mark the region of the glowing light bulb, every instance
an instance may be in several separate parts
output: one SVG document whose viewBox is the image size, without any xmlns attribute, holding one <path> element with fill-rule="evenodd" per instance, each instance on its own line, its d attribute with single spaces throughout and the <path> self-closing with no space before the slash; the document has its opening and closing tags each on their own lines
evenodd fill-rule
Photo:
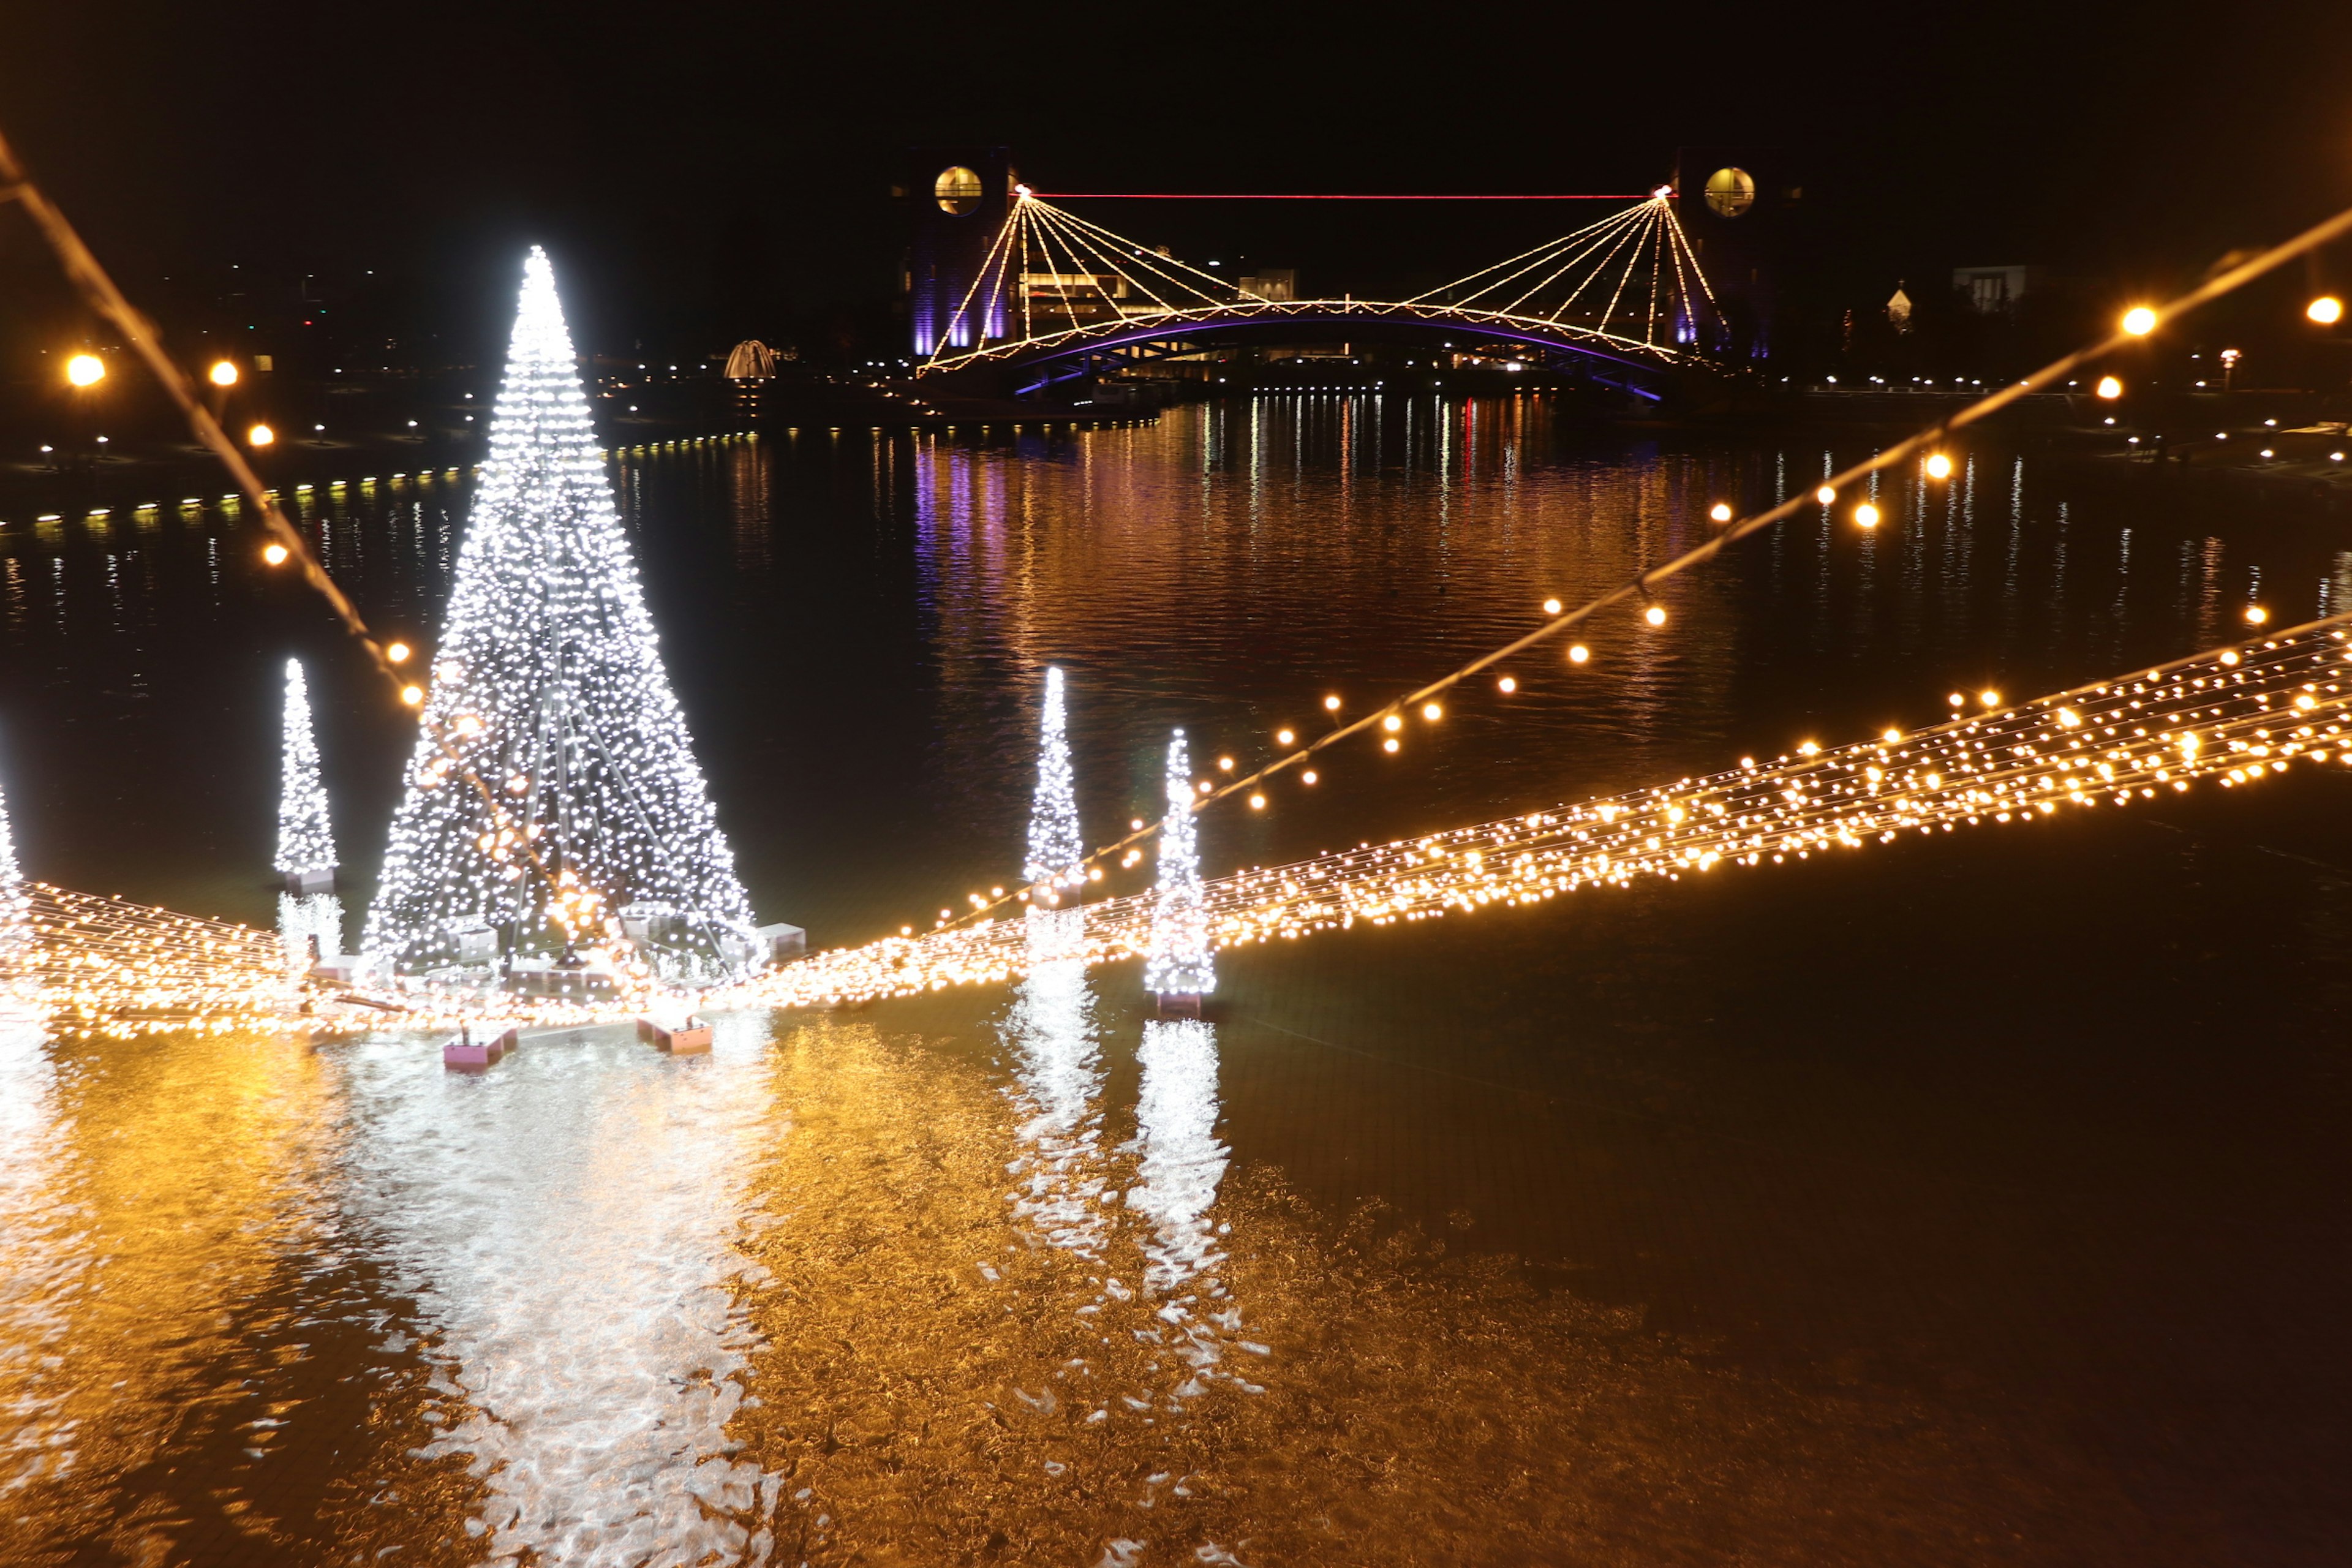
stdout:
<svg viewBox="0 0 2352 1568">
<path fill-rule="evenodd" d="M 1725 502 L 1717 502 L 1710 509 L 1709 515 L 1712 521 L 1718 524 L 1729 523 L 1733 519 L 1734 513 L 1731 506 Z"/>
<path fill-rule="evenodd" d="M 2221 654 L 2220 662 L 2226 667 L 2233 667 L 2241 661 L 2240 655 L 2234 650 L 2228 650 Z"/>
<path fill-rule="evenodd" d="M 1286 728 L 1278 731 L 1276 737 L 1278 744 L 1285 746 L 1293 745 L 1296 738 L 1294 731 Z"/>
<path fill-rule="evenodd" d="M 1218 765 L 1221 770 L 1229 772 L 1233 770 L 1236 763 L 1232 756 L 1221 756 L 1218 761 Z"/>
<path fill-rule="evenodd" d="M 2325 295 L 2315 299 L 2307 305 L 2305 312 L 2307 319 L 2318 325 L 2334 325 L 2343 318 L 2344 307 L 2342 300 L 2333 295 Z"/>
<path fill-rule="evenodd" d="M 394 641 L 385 647 L 384 652 L 387 661 L 395 664 L 404 663 L 412 656 L 412 649 L 405 642 Z"/>
<path fill-rule="evenodd" d="M 1882 732 L 1882 741 L 1889 744 L 1898 743 L 1903 738 L 1900 730 L 1890 728 Z"/>
<path fill-rule="evenodd" d="M 1394 731 L 1401 730 L 1403 721 L 1401 716 L 1391 714 L 1385 717 L 1382 721 L 1382 726 L 1386 731 Z"/>
<path fill-rule="evenodd" d="M 1555 597 L 1547 599 L 1543 603 L 1543 610 L 1549 615 L 1557 616 L 1562 613 L 1563 605 L 1560 600 Z"/>
<path fill-rule="evenodd" d="M 1341 705 L 1341 699 L 1336 695 L 1328 695 L 1323 700 L 1323 706 L 1327 710 L 1334 712 L 1338 711 Z"/>
<path fill-rule="evenodd" d="M 1953 465 L 1949 457 L 1942 452 L 1932 453 L 1926 460 L 1925 470 L 1930 478 L 1937 480 L 1948 479 L 1952 472 Z"/>
<path fill-rule="evenodd" d="M 1424 704 L 1422 710 L 1422 715 L 1425 721 L 1435 721 L 1442 717 L 1442 708 L 1438 703 L 1432 701 Z"/>
<path fill-rule="evenodd" d="M 264 560 L 272 566 L 283 563 L 289 557 L 289 552 L 285 545 L 273 542 L 266 546 L 262 552 Z"/>
<path fill-rule="evenodd" d="M 2123 384 L 2116 376 L 2108 375 L 2101 378 L 2095 388 L 2096 395 L 2105 400 L 2119 399 L 2124 391 Z"/>
<path fill-rule="evenodd" d="M 2158 324 L 2158 315 L 2152 308 L 2138 305 L 2126 311 L 2121 320 L 2121 328 L 2126 333 L 2135 336 L 2145 336 L 2151 332 Z"/>
<path fill-rule="evenodd" d="M 250 447 L 264 447 L 273 444 L 276 438 L 273 429 L 265 423 L 255 423 L 248 430 L 247 438 Z"/>
<path fill-rule="evenodd" d="M 1515 677 L 1506 675 L 1498 679 L 1497 684 L 1498 689 L 1507 695 L 1515 692 L 1517 687 Z"/>
<path fill-rule="evenodd" d="M 2267 610 L 2260 605 L 2249 605 L 2244 612 L 2244 617 L 2248 624 L 2254 626 L 2264 625 L 2269 617 Z"/>
<path fill-rule="evenodd" d="M 1571 646 L 1568 652 L 1568 658 L 1571 663 L 1581 664 L 1587 662 L 1591 656 L 1588 647 L 1581 644 Z"/>
<path fill-rule="evenodd" d="M 1318 773 L 1314 770 L 1307 770 L 1302 774 L 1302 782 L 1307 784 L 1311 785 L 1318 783 Z"/>
<path fill-rule="evenodd" d="M 414 707 L 422 703 L 425 694 L 422 688 L 414 684 L 402 688 L 401 700 L 404 704 Z"/>
<path fill-rule="evenodd" d="M 1249 798 L 1249 805 L 1254 809 L 1263 809 L 1266 804 L 1266 797 L 1261 794 L 1253 794 Z"/>
<path fill-rule="evenodd" d="M 69 384 L 77 387 L 88 387 L 102 380 L 107 374 L 104 363 L 95 355 L 84 353 L 72 356 L 66 365 L 66 374 Z"/>
<path fill-rule="evenodd" d="M 1836 499 L 1836 492 L 1833 487 L 1824 484 L 1819 488 L 1815 493 L 1816 500 L 1821 505 L 1827 506 L 1833 504 Z"/>
<path fill-rule="evenodd" d="M 1964 705 L 1966 700 L 1964 694 L 1956 691 L 1948 694 L 1948 700 L 1950 705 L 1957 708 Z"/>
<path fill-rule="evenodd" d="M 1643 619 L 1653 627 L 1662 626 L 1667 619 L 1667 613 L 1662 605 L 1652 605 L 1643 611 Z"/>
<path fill-rule="evenodd" d="M 1865 530 L 1874 528 L 1881 519 L 1880 510 L 1874 504 L 1865 501 L 1856 506 L 1853 515 L 1856 524 Z"/>
<path fill-rule="evenodd" d="M 1393 753 L 1399 751 L 1400 743 L 1398 740 L 1392 737 L 1383 741 L 1383 748 L 1386 752 Z"/>
<path fill-rule="evenodd" d="M 236 365 L 226 360 L 215 362 L 208 371 L 207 379 L 215 386 L 225 388 L 236 385 L 239 378 L 239 371 Z"/>
<path fill-rule="evenodd" d="M 1987 689 L 1978 693 L 1979 701 L 1987 708 L 1998 707 L 2001 696 L 1997 689 Z"/>
</svg>

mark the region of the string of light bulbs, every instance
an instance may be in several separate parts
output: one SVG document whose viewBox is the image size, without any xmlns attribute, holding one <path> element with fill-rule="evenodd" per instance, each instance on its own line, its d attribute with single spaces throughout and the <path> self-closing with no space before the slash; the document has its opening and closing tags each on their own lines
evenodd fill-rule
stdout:
<svg viewBox="0 0 2352 1568">
<path fill-rule="evenodd" d="M 1927 477 L 1941 482 L 1954 471 L 1949 455 L 1937 449 L 1947 437 L 2149 335 L 2155 329 L 2352 231 L 2352 208 L 2348 208 L 2218 274 L 2165 304 L 2131 309 L 2115 331 L 1956 410 L 1937 422 L 1828 477 L 1812 492 L 1798 492 L 1760 511 L 1742 516 L 1729 502 L 1715 502 L 1708 513 L 1717 531 L 1703 542 L 1572 607 L 1555 598 L 1542 604 L 1544 618 L 1528 632 L 1301 744 L 1287 729 L 1276 737 L 1283 752 L 1255 770 L 1203 790 L 1192 806 L 1195 812 L 1240 795 L 1263 810 L 1267 782 L 1292 770 L 1304 771 L 1324 752 L 1355 736 L 1381 730 L 1385 750 L 1394 751 L 1406 714 L 1417 709 L 1433 721 L 1442 710 L 1436 700 L 1465 681 L 1560 637 L 1607 609 L 1631 601 L 1642 604 L 1640 620 L 1654 632 L 1664 628 L 1670 616 L 1654 590 L 1674 576 L 1715 559 L 1727 546 L 1794 516 L 1812 504 L 1832 508 L 1852 485 L 1919 457 Z M 1139 824 L 1087 856 L 1086 865 L 1094 867 L 1156 837 L 1166 826 L 1167 817 Z M 981 899 L 942 923 L 968 923 L 1025 896 L 1029 889 L 1018 887 Z M 1873 528 L 1881 516 L 1875 504 L 1864 500 L 1852 511 L 1857 527 Z M 1337 697 L 1325 697 L 1325 709 L 1336 716 L 1341 704 Z M 1584 663 L 1580 644 L 1570 650 L 1571 662 Z M 1506 693 L 1516 689 L 1516 677 L 1504 676 Z"/>
<path fill-rule="evenodd" d="M 2300 765 L 2352 767 L 2352 618 L 2347 615 L 2005 708 L 1998 692 L 1954 694 L 1962 711 L 1940 724 L 1826 750 L 1808 741 L 1792 752 L 1644 789 L 1199 882 L 1196 863 L 1163 865 L 1160 889 L 1045 914 L 1056 930 L 1050 948 L 1034 942 L 1035 917 L 986 920 L 820 952 L 747 983 L 696 989 L 627 975 L 612 996 L 572 1001 L 444 989 L 382 995 L 299 986 L 266 932 L 28 883 L 32 952 L 25 963 L 43 1005 L 71 1031 L 121 1035 L 308 1026 L 323 1029 L 570 1026 L 701 1008 L 837 1005 L 1007 980 L 1044 959 L 1108 963 L 1173 950 L 1154 929 L 1174 914 L 1199 927 L 1181 942 L 1188 972 L 1160 978 L 1211 983 L 1211 952 L 1321 932 L 1543 902 L 1570 892 L 1792 861 L 1969 826 L 2027 826 L 2074 809 L 2126 805 L 2184 793 L 2200 782 L 2250 788 Z M 1181 742 L 1170 749 L 1170 810 L 1189 793 Z M 1198 887 L 1171 906 L 1169 880 Z"/>
<path fill-rule="evenodd" d="M 2340 616 L 2008 708 L 1991 692 L 1978 694 L 1982 711 L 1831 750 L 1808 742 L 1791 753 L 1651 788 L 1270 868 L 1255 868 L 1202 884 L 1201 907 L 1213 949 L 1547 900 L 1576 890 L 1791 861 L 1969 826 L 2042 823 L 2064 810 L 2127 805 L 2186 792 L 2200 781 L 2248 788 L 2301 765 L 2352 765 L 2352 616 Z M 813 955 L 705 1005 L 824 1005 L 856 1003 L 1016 977 L 1033 962 L 1023 920 L 986 919 Z M 1083 906 L 1083 929 L 1065 941 L 1055 956 L 1101 963 L 1152 954 L 1163 902 L 1156 889 Z M 1171 818 L 1186 792 L 1180 780 L 1171 785 Z"/>
</svg>

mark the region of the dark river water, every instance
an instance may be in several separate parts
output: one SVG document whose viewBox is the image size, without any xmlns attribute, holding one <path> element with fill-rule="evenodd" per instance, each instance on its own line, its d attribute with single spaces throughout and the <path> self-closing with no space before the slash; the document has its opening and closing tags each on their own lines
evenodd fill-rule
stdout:
<svg viewBox="0 0 2352 1568">
<path fill-rule="evenodd" d="M 0 1029 L 0 1562 L 425 1563 L 2338 1563 L 2352 1530 L 2352 781 L 2301 772 L 2274 784 L 1816 860 L 1230 953 L 1209 1022 L 1151 1021 L 1132 965 L 836 1014 L 725 1016 L 708 1059 L 661 1058 L 616 1030 L 548 1037 L 480 1078 L 456 1079 L 415 1039 L 57 1041 Z M 1168 727 L 1246 764 L 1331 693 L 1366 707 L 1696 542 L 1710 501 L 1769 501 L 1869 451 L 1865 433 L 1641 434 L 1575 424 L 1544 403 L 1291 397 L 1175 411 L 1152 426 L 980 442 L 777 432 L 615 469 L 667 658 L 756 909 L 835 944 L 898 929 L 1018 872 L 1044 667 L 1065 668 L 1086 829 L 1099 843 L 1156 801 Z M 1267 807 L 1201 819 L 1208 873 L 1457 825 L 1937 718 L 1952 690 L 2029 697 L 2230 639 L 2257 601 L 2282 625 L 2352 608 L 2344 524 L 2131 467 L 2012 450 L 1980 437 L 1948 483 L 1888 479 L 1874 534 L 1812 511 L 1667 587 L 1665 628 L 1603 618 L 1580 667 L 1550 650 L 1513 668 L 1517 694 L 1467 687 L 1396 756 L 1347 749 Z M 320 613 L 218 510 L 132 515 L 0 531 L 0 777 L 29 875 L 267 924 L 282 659 L 309 661 L 352 903 L 364 903 L 409 737 Z M 328 562 L 373 620 L 430 643 L 467 495 L 463 483 L 358 486 L 301 497 Z"/>
</svg>

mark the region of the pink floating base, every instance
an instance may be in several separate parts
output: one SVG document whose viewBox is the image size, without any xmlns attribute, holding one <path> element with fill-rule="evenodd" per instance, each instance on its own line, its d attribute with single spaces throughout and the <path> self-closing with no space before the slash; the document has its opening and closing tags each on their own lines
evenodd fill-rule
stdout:
<svg viewBox="0 0 2352 1568">
<path fill-rule="evenodd" d="M 488 1039 L 460 1037 L 446 1042 L 442 1052 L 445 1068 L 461 1070 L 481 1070 L 499 1060 L 504 1054 L 516 1048 L 519 1043 L 519 1032 L 512 1028 Z"/>
</svg>

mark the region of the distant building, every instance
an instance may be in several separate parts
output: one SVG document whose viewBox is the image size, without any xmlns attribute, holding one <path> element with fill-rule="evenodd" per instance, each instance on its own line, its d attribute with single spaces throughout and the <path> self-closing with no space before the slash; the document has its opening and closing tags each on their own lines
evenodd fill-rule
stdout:
<svg viewBox="0 0 2352 1568">
<path fill-rule="evenodd" d="M 1255 273 L 1240 277 L 1234 281 L 1244 292 L 1269 301 L 1290 301 L 1297 299 L 1296 269 L 1259 268 Z"/>
<path fill-rule="evenodd" d="M 1887 320 L 1898 333 L 1909 333 L 1912 325 L 1913 303 L 1902 284 L 1898 283 L 1897 289 L 1886 303 L 1885 309 Z"/>
<path fill-rule="evenodd" d="M 2024 296 L 2048 286 L 2048 268 L 2029 265 L 1957 268 L 1953 274 L 1953 287 L 1971 310 L 1980 314 L 2004 314 L 2013 310 Z"/>
</svg>

